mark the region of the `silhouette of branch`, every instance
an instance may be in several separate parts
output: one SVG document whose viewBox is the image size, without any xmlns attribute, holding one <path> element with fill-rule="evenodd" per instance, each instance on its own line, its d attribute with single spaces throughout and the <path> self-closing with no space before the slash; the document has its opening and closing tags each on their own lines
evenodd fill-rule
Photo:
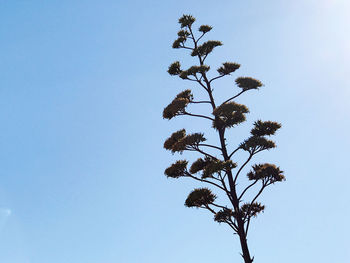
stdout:
<svg viewBox="0 0 350 263">
<path fill-rule="evenodd" d="M 248 221 L 247 219 L 247 224 L 245 230 L 246 235 L 247 237 L 248 233 L 250 222 L 251 217 L 249 217 Z"/>
<path fill-rule="evenodd" d="M 202 35 L 196 40 L 197 44 L 198 42 L 205 34 L 206 33 L 202 33 Z"/>
<path fill-rule="evenodd" d="M 198 104 L 203 103 L 209 103 L 210 105 L 210 101 L 190 101 L 190 103 Z"/>
<path fill-rule="evenodd" d="M 263 191 L 267 185 L 268 184 L 263 183 L 261 188 L 258 193 L 253 199 L 250 204 L 252 205 L 260 195 Z"/>
<path fill-rule="evenodd" d="M 221 104 L 224 104 L 236 98 L 246 91 L 247 90 L 242 90 L 241 92 L 234 96 L 228 99 Z"/>
<path fill-rule="evenodd" d="M 220 172 L 219 175 L 221 183 L 225 190 L 228 197 L 232 204 L 233 200 L 230 192 L 229 189 L 228 191 L 225 181 L 226 172 L 224 178 L 221 174 Z"/>
<path fill-rule="evenodd" d="M 213 203 L 210 204 L 217 207 L 219 208 L 226 209 L 227 209 L 227 207 Z"/>
<path fill-rule="evenodd" d="M 180 45 L 180 47 L 186 49 L 193 50 L 193 48 L 185 46 L 186 45 Z"/>
<path fill-rule="evenodd" d="M 199 178 L 194 176 L 188 172 L 187 171 L 185 177 L 189 177 L 193 179 L 198 181 L 207 183 L 215 186 L 226 192 L 226 190 L 221 186 L 213 182 L 203 179 Z"/>
<path fill-rule="evenodd" d="M 193 81 L 194 82 L 198 82 L 197 79 L 192 79 L 188 77 L 186 77 L 185 80 Z"/>
<path fill-rule="evenodd" d="M 228 220 L 223 221 L 230 226 L 236 233 L 238 232 L 238 228 L 237 227 L 232 221 L 232 219 L 230 223 Z M 209 207 L 209 205 L 204 206 L 206 207 L 200 207 L 206 209 L 213 213 L 215 216 L 216 214 L 215 210 L 213 210 L 213 209 Z M 214 205 L 213 202 L 212 205 Z"/>
<path fill-rule="evenodd" d="M 186 115 L 190 116 L 203 118 L 208 119 L 212 121 L 214 121 L 214 119 L 204 115 L 195 114 L 189 113 L 185 111 L 182 113 L 180 114 L 182 115 Z"/>
<path fill-rule="evenodd" d="M 222 149 L 219 147 L 213 145 L 205 144 L 200 144 L 197 146 L 202 146 L 209 147 L 217 149 L 221 151 Z"/>
<path fill-rule="evenodd" d="M 217 158 L 210 154 L 205 152 L 197 147 L 192 147 L 190 148 L 186 148 L 186 150 L 191 151 L 196 151 L 206 156 L 210 157 L 214 159 L 218 159 Z"/>
<path fill-rule="evenodd" d="M 241 199 L 247 190 L 253 186 L 259 181 L 257 180 L 254 181 L 254 182 L 244 189 L 244 190 L 239 197 L 238 200 L 242 200 Z"/>
<path fill-rule="evenodd" d="M 262 186 L 258 193 L 253 199 L 250 203 L 250 206 L 254 203 L 263 191 L 268 184 L 267 184 L 263 182 L 262 185 Z M 249 216 L 250 210 L 251 209 L 249 209 L 246 216 L 245 216 L 243 220 L 247 220 L 246 231 L 245 229 L 246 234 L 247 234 L 249 227 L 251 216 Z"/>
<path fill-rule="evenodd" d="M 208 92 L 208 87 L 207 87 L 203 84 L 201 80 L 203 77 L 203 73 L 201 73 L 201 76 L 199 80 L 197 76 L 195 76 L 197 82 Z"/>
<path fill-rule="evenodd" d="M 223 75 L 220 75 L 211 79 L 209 82 L 210 83 L 215 80 L 223 77 L 227 75 L 227 74 Z"/>
<path fill-rule="evenodd" d="M 235 183 L 240 173 L 245 166 L 250 161 L 254 154 L 250 154 L 248 159 L 246 161 L 240 168 L 236 174 L 235 179 L 234 177 L 234 181 Z"/>
<path fill-rule="evenodd" d="M 228 157 L 231 158 L 233 154 L 234 154 L 241 148 L 239 147 L 233 151 Z"/>
</svg>

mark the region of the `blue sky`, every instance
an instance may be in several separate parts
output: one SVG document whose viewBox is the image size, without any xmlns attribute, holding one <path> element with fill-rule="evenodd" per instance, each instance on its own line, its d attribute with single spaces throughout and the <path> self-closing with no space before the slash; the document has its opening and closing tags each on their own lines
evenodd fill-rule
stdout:
<svg viewBox="0 0 350 263">
<path fill-rule="evenodd" d="M 215 26 L 208 38 L 222 40 L 225 45 L 215 51 L 209 61 L 214 69 L 223 61 L 234 61 L 243 65 L 235 76 L 251 76 L 260 79 L 265 85 L 260 91 L 247 94 L 239 101 L 248 105 L 251 112 L 246 125 L 231 131 L 228 137 L 234 146 L 239 138 L 244 138 L 252 123 L 259 118 L 280 121 L 284 127 L 276 137 L 278 149 L 261 155 L 256 161 L 275 162 L 285 171 L 287 181 L 268 190 L 262 199 L 267 209 L 254 223 L 249 236 L 249 244 L 257 262 L 319 262 L 349 262 L 349 179 L 347 167 L 349 157 L 350 41 L 349 1 L 344 0 L 244 1 L 183 1 L 0 1 L 0 120 L 2 128 L 0 134 L 0 261 L 8 263 L 44 263 L 181 262 L 185 263 L 222 261 L 241 262 L 238 241 L 227 228 L 212 221 L 212 216 L 203 211 L 185 208 L 183 204 L 188 192 L 197 184 L 182 180 L 173 181 L 165 178 L 163 171 L 176 157 L 162 149 L 163 140 L 171 133 L 183 127 L 190 131 L 204 130 L 211 136 L 204 122 L 180 118 L 169 122 L 162 119 L 162 110 L 181 89 L 196 88 L 165 73 L 168 65 L 175 60 L 181 60 L 185 66 L 194 62 L 182 51 L 170 49 L 178 28 L 177 19 L 184 13 L 190 13 L 197 17 L 197 22 Z M 233 93 L 233 78 L 218 82 L 217 97 L 227 97 Z"/>
</svg>

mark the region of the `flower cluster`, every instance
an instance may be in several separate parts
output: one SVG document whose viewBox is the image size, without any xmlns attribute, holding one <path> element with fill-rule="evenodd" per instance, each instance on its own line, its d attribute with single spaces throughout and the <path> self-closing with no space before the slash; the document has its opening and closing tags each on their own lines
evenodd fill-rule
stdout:
<svg viewBox="0 0 350 263">
<path fill-rule="evenodd" d="M 268 121 L 263 121 L 259 120 L 254 123 L 254 127 L 251 131 L 251 134 L 254 136 L 267 136 L 274 135 L 276 131 L 280 128 L 281 128 L 281 124 L 276 122 Z"/>
<path fill-rule="evenodd" d="M 173 133 L 164 143 L 164 148 L 168 150 L 172 150 L 173 145 L 177 143 L 178 141 L 182 139 L 186 136 L 186 132 L 184 128 Z"/>
<path fill-rule="evenodd" d="M 203 171 L 201 176 L 204 180 L 204 178 L 213 177 L 213 175 L 222 171 L 225 171 L 230 170 L 236 167 L 238 165 L 230 160 L 228 161 L 223 161 L 209 157 L 205 157 L 204 159 L 200 158 L 195 161 L 191 166 L 190 169 L 190 173 L 194 174 L 200 171 Z"/>
<path fill-rule="evenodd" d="M 195 21 L 195 18 L 193 16 L 189 15 L 184 15 L 178 20 L 180 21 L 178 21 L 181 26 L 181 28 L 188 27 L 192 25 Z"/>
<path fill-rule="evenodd" d="M 210 69 L 210 67 L 206 65 L 201 65 L 203 66 L 193 66 L 186 70 L 182 71 L 179 73 L 179 77 L 183 79 L 188 79 L 188 76 L 192 76 L 196 77 L 196 74 L 201 73 L 199 74 L 203 74 L 209 71 Z"/>
<path fill-rule="evenodd" d="M 250 137 L 242 143 L 241 142 L 240 148 L 251 153 L 255 153 L 259 151 L 272 149 L 276 147 L 275 141 L 269 140 L 265 137 L 263 136 L 269 136 L 274 135 L 276 131 L 280 128 L 281 128 L 281 124 L 280 124 L 276 122 L 268 121 L 263 121 L 259 120 L 254 123 L 254 127 L 251 131 L 252 136 Z"/>
<path fill-rule="evenodd" d="M 187 37 L 191 34 L 186 30 L 183 29 L 178 32 L 178 37 L 173 43 L 172 47 L 175 48 L 179 48 L 183 47 L 187 39 Z M 195 18 L 190 15 L 183 15 L 179 20 L 180 25 L 181 23 L 181 28 L 190 27 L 195 22 Z"/>
<path fill-rule="evenodd" d="M 196 188 L 198 189 L 194 189 L 188 196 L 185 202 L 185 206 L 190 207 L 205 207 L 211 204 L 215 201 L 216 197 L 209 189 L 205 188 Z"/>
<path fill-rule="evenodd" d="M 165 172 L 164 172 L 167 177 L 175 178 L 179 178 L 180 177 L 185 176 L 186 172 L 186 170 L 188 162 L 185 160 L 179 160 L 166 169 Z"/>
<path fill-rule="evenodd" d="M 231 218 L 232 217 L 234 216 L 234 212 L 231 209 L 225 208 L 221 210 L 216 213 L 214 217 L 214 220 L 220 223 L 229 221 Z"/>
<path fill-rule="evenodd" d="M 256 217 L 261 211 L 262 213 L 265 208 L 265 206 L 260 203 L 256 202 L 252 203 L 247 203 L 242 205 L 240 209 L 243 216 L 244 217 L 248 218 L 252 217 Z"/>
<path fill-rule="evenodd" d="M 229 102 L 231 103 L 226 103 L 219 106 L 213 111 L 213 115 L 215 116 L 215 119 L 213 123 L 213 127 L 219 130 L 223 128 L 228 128 L 233 127 L 233 126 L 243 122 L 246 120 L 245 115 L 245 114 L 249 112 L 248 108 L 244 105 L 242 104 L 238 104 L 234 102 Z"/>
<path fill-rule="evenodd" d="M 186 136 L 186 131 L 183 129 L 172 134 L 164 143 L 164 148 L 168 150 L 172 151 L 172 153 L 178 152 L 182 153 L 184 150 L 193 149 L 197 149 L 199 144 L 200 143 L 205 141 L 204 134 L 202 133 L 195 133 L 187 135 Z"/>
<path fill-rule="evenodd" d="M 206 56 L 210 53 L 212 52 L 215 47 L 222 46 L 222 42 L 221 41 L 213 40 L 209 40 L 200 45 L 196 48 L 194 48 L 191 54 L 192 57 L 196 56 L 200 56 L 202 57 Z"/>
<path fill-rule="evenodd" d="M 177 62 L 172 63 L 169 67 L 167 72 L 171 75 L 178 75 L 182 72 L 180 68 L 181 66 L 180 62 L 179 61 L 175 61 Z"/>
<path fill-rule="evenodd" d="M 179 48 L 183 47 L 187 39 L 187 37 L 191 34 L 186 30 L 180 30 L 178 33 L 178 37 L 173 43 L 172 47 L 176 49 Z"/>
<path fill-rule="evenodd" d="M 176 116 L 183 114 L 185 111 L 185 109 L 189 103 L 193 100 L 193 96 L 191 92 L 191 90 L 185 90 L 177 95 L 173 101 L 164 109 L 163 114 L 163 118 L 171 120 L 169 119 L 171 119 Z"/>
<path fill-rule="evenodd" d="M 201 25 L 198 30 L 199 31 L 203 33 L 204 34 L 208 32 L 212 29 L 212 27 L 208 25 Z"/>
<path fill-rule="evenodd" d="M 280 170 L 280 168 L 273 164 L 266 163 L 264 164 L 259 164 L 252 166 L 253 170 L 248 173 L 247 175 L 250 181 L 251 180 L 263 180 L 267 183 L 272 183 L 279 182 L 285 180 L 285 176 L 283 175 L 283 171 Z"/>
<path fill-rule="evenodd" d="M 242 143 L 240 144 L 240 148 L 252 154 L 253 153 L 264 150 L 268 150 L 276 147 L 276 144 L 271 140 L 266 139 L 265 137 L 256 136 L 252 136 L 250 137 Z"/>
<path fill-rule="evenodd" d="M 198 56 L 202 57 L 206 56 L 213 51 L 214 48 L 218 46 L 222 46 L 223 45 L 221 41 L 210 40 L 203 43 L 203 44 L 198 46 L 197 48 L 194 48 L 191 54 L 191 56 Z"/>
<path fill-rule="evenodd" d="M 240 64 L 230 62 L 226 62 L 222 64 L 224 65 L 217 69 L 217 70 L 220 75 L 227 75 L 231 73 L 232 73 L 238 69 L 239 69 L 240 65 Z"/>
<path fill-rule="evenodd" d="M 238 86 L 244 90 L 257 89 L 263 85 L 260 81 L 250 77 L 240 77 L 235 80 L 235 81 Z"/>
</svg>

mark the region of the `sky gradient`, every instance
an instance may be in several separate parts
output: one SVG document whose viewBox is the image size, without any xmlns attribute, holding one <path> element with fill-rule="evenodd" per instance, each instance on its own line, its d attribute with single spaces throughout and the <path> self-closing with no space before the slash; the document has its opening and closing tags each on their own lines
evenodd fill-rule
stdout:
<svg viewBox="0 0 350 263">
<path fill-rule="evenodd" d="M 177 19 L 186 12 L 198 18 L 195 25 L 208 24 L 214 27 L 207 37 L 223 41 L 224 45 L 214 51 L 209 63 L 214 70 L 224 61 L 235 61 L 243 66 L 233 77 L 220 81 L 214 91 L 220 99 L 236 93 L 233 83 L 236 76 L 253 76 L 265 84 L 260 90 L 247 93 L 238 101 L 247 105 L 250 111 L 246 125 L 229 131 L 228 138 L 235 146 L 243 138 L 256 119 L 279 121 L 284 125 L 275 138 L 278 148 L 260 155 L 255 161 L 274 162 L 284 170 L 287 181 L 269 188 L 261 199 L 267 210 L 253 222 L 248 239 L 252 253 L 258 263 L 332 262 L 347 263 L 350 256 L 349 247 L 350 228 L 348 159 L 350 120 L 350 36 L 350 5 L 348 0 L 242 1 L 190 1 L 34 1 L 0 1 L 0 120 L 2 128 L 0 134 L 0 262 L 13 263 L 113 263 L 144 263 L 241 262 L 238 239 L 223 225 L 217 224 L 207 212 L 183 207 L 184 200 L 192 188 L 199 185 L 185 180 L 169 180 L 163 175 L 164 169 L 176 158 L 162 148 L 164 140 L 173 132 L 183 127 L 192 132 L 200 131 L 211 132 L 206 123 L 184 117 L 169 121 L 162 120 L 162 109 L 181 91 L 190 87 L 195 93 L 199 88 L 166 74 L 167 66 L 177 59 L 189 67 L 194 61 L 182 50 L 172 50 L 171 46 L 178 30 Z"/>
</svg>

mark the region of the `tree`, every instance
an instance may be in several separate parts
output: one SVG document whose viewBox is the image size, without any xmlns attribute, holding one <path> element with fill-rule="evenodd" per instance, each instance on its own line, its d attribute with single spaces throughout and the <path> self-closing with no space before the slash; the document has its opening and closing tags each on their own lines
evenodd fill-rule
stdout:
<svg viewBox="0 0 350 263">
<path fill-rule="evenodd" d="M 163 118 L 169 120 L 182 115 L 208 120 L 219 137 L 220 145 L 207 144 L 203 133 L 197 133 L 187 134 L 185 128 L 175 132 L 164 142 L 164 148 L 174 153 L 182 153 L 186 151 L 193 151 L 198 153 L 202 156 L 190 165 L 188 160 L 179 160 L 165 170 L 165 176 L 172 178 L 189 178 L 203 183 L 215 189 L 216 193 L 206 187 L 194 189 L 188 196 L 185 202 L 185 206 L 205 209 L 212 213 L 216 222 L 227 224 L 234 233 L 238 235 L 241 246 L 242 256 L 245 263 L 252 263 L 254 258 L 250 253 L 247 242 L 247 237 L 251 220 L 264 210 L 265 206 L 260 203 L 258 199 L 266 188 L 271 185 L 285 180 L 283 173 L 276 165 L 268 163 L 256 164 L 252 166 L 242 187 L 241 182 L 242 173 L 255 155 L 259 153 L 276 147 L 275 142 L 269 139 L 282 126 L 278 122 L 257 120 L 253 125 L 248 138 L 230 151 L 231 144 L 227 144 L 226 131 L 237 126 L 246 120 L 246 115 L 249 111 L 246 106 L 235 102 L 238 97 L 252 90 L 257 90 L 263 86 L 260 81 L 250 77 L 237 77 L 235 82 L 239 90 L 236 95 L 231 96 L 218 105 L 213 93 L 213 85 L 216 80 L 230 75 L 239 69 L 240 65 L 232 62 L 225 62 L 217 70 L 217 74 L 210 78 L 210 67 L 204 63 L 208 56 L 217 47 L 222 46 L 221 41 L 201 41 L 206 34 L 213 28 L 208 25 L 201 25 L 198 30 L 199 36 L 195 34 L 193 26 L 195 18 L 190 15 L 183 15 L 179 20 L 181 28 L 172 48 L 189 50 L 191 56 L 197 59 L 199 64 L 191 66 L 187 69 L 182 69 L 179 61 L 172 63 L 167 70 L 169 74 L 198 84 L 200 88 L 204 89 L 208 99 L 196 101 L 191 90 L 187 89 L 179 93 L 169 105 L 163 110 Z M 188 111 L 189 104 L 206 104 L 210 109 L 210 114 L 195 114 Z M 239 164 L 233 160 L 239 151 L 246 151 L 247 157 Z M 217 193 L 226 197 L 226 203 L 217 203 Z M 221 155 L 220 159 L 217 155 Z"/>
</svg>

